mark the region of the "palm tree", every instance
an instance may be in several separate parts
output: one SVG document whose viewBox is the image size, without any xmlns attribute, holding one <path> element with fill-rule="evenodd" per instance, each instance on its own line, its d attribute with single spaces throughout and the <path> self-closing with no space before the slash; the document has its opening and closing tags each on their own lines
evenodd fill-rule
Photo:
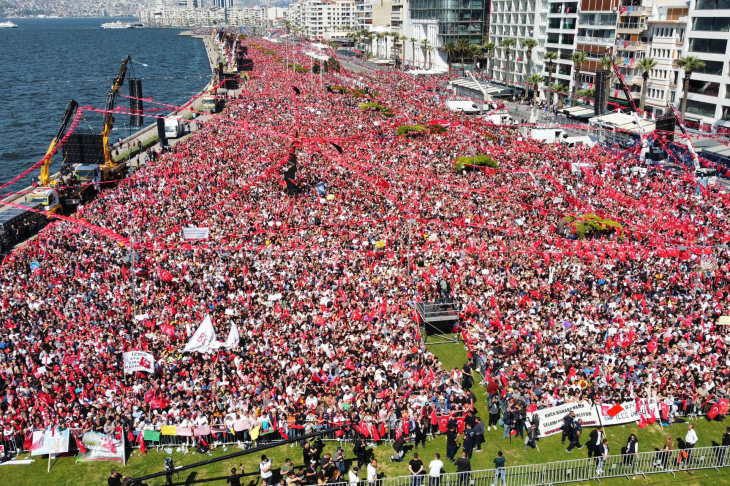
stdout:
<svg viewBox="0 0 730 486">
<path fill-rule="evenodd" d="M 535 102 L 535 106 L 537 103 L 539 85 L 543 83 L 545 79 L 541 75 L 537 74 L 532 74 L 527 80 L 528 85 L 533 85 L 533 99 Z"/>
<path fill-rule="evenodd" d="M 538 45 L 538 42 L 532 39 L 527 39 L 521 42 L 523 46 L 526 50 L 526 61 L 527 65 L 526 76 L 528 76 L 531 74 L 531 70 L 530 66 L 533 49 Z"/>
<path fill-rule="evenodd" d="M 402 50 L 401 54 L 402 60 L 402 64 L 405 65 L 406 49 L 406 42 L 408 41 L 408 37 L 402 34 L 399 38 L 401 42 L 401 46 Z"/>
<path fill-rule="evenodd" d="M 576 99 L 578 88 L 580 69 L 582 65 L 587 59 L 587 55 L 582 51 L 577 51 L 572 54 L 571 59 L 574 65 L 574 76 L 573 99 L 573 104 L 576 105 Z"/>
<path fill-rule="evenodd" d="M 689 84 L 692 73 L 705 67 L 705 62 L 694 56 L 688 56 L 677 59 L 678 66 L 684 70 L 685 74 L 683 82 L 683 96 L 681 108 L 681 115 L 684 119 L 688 96 Z"/>
<path fill-rule="evenodd" d="M 409 39 L 412 45 L 412 65 L 416 64 L 415 63 L 415 44 L 417 41 L 417 39 L 412 37 Z"/>
<path fill-rule="evenodd" d="M 552 84 L 552 75 L 554 71 L 554 65 L 553 61 L 558 58 L 557 52 L 552 51 L 548 51 L 543 55 L 543 59 L 548 62 L 547 63 L 548 80 L 547 85 L 548 89 L 547 90 L 546 96 L 549 108 L 552 103 L 553 96 L 550 91 Z"/>
<path fill-rule="evenodd" d="M 587 89 L 582 89 L 578 91 L 578 96 L 589 99 L 593 100 L 595 104 L 595 88 L 585 88 Z"/>
<path fill-rule="evenodd" d="M 600 61 L 602 69 L 603 69 L 609 72 L 609 77 L 608 81 L 604 87 L 604 103 L 608 102 L 610 95 L 610 90 L 615 84 L 617 80 L 613 67 L 615 60 L 610 56 L 604 56 Z M 601 107 L 602 113 L 604 107 Z"/>
<path fill-rule="evenodd" d="M 558 105 L 559 109 L 562 106 L 564 97 L 569 91 L 567 87 L 561 83 L 557 83 L 551 86 L 551 88 L 552 92 L 556 93 L 558 96 Z"/>
<path fill-rule="evenodd" d="M 428 53 L 427 49 L 430 43 L 427 39 L 423 39 L 421 42 L 422 45 L 424 50 L 424 69 L 427 69 L 426 66 L 428 59 Z"/>
<path fill-rule="evenodd" d="M 487 51 L 488 55 L 488 59 L 491 65 L 490 78 L 493 78 L 493 59 L 494 49 L 496 48 L 496 44 L 495 44 L 491 42 L 486 42 L 483 44 L 483 48 Z"/>
<path fill-rule="evenodd" d="M 451 71 L 451 67 L 454 55 L 455 55 L 457 47 L 453 41 L 448 41 L 443 44 L 442 48 L 447 56 L 448 70 Z"/>
<path fill-rule="evenodd" d="M 473 64 L 473 70 L 476 70 L 477 62 L 481 59 L 483 50 L 482 52 L 481 46 L 473 44 L 471 44 L 470 47 L 470 53 Z"/>
<path fill-rule="evenodd" d="M 640 109 L 642 112 L 644 111 L 646 94 L 647 90 L 648 80 L 651 72 L 658 63 L 657 61 L 649 57 L 645 57 L 638 62 L 638 66 L 642 71 L 642 77 L 643 79 L 641 96 L 640 101 Z"/>
<path fill-rule="evenodd" d="M 510 38 L 506 38 L 500 42 L 499 46 L 505 49 L 506 70 L 505 81 L 507 84 L 509 81 L 510 65 L 510 61 L 511 47 L 515 45 L 516 42 L 515 39 Z"/>
<path fill-rule="evenodd" d="M 456 44 L 460 59 L 461 60 L 462 68 L 464 67 L 464 60 L 466 55 L 468 55 L 471 43 L 468 39 L 464 38 L 460 38 Z"/>
<path fill-rule="evenodd" d="M 429 70 L 432 66 L 432 59 L 433 51 L 436 49 L 428 44 L 425 49 L 428 55 L 427 60 L 428 58 L 428 68 Z"/>
</svg>

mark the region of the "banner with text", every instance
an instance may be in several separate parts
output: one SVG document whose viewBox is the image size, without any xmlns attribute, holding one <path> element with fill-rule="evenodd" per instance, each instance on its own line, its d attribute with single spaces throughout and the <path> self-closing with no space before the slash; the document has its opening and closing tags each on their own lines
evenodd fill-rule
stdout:
<svg viewBox="0 0 730 486">
<path fill-rule="evenodd" d="M 658 419 L 660 418 L 660 412 L 656 402 L 643 400 L 640 399 L 635 401 L 626 401 L 619 404 L 604 404 L 595 406 L 599 411 L 602 424 L 605 426 L 619 425 L 639 421 L 642 415 L 647 419 L 652 416 Z"/>
<path fill-rule="evenodd" d="M 133 373 L 139 371 L 154 373 L 154 358 L 152 354 L 141 351 L 131 351 L 123 353 L 124 373 Z"/>
<path fill-rule="evenodd" d="M 124 462 L 124 446 L 123 441 L 107 435 L 95 432 L 86 432 L 83 436 L 79 449 L 79 453 L 75 462 L 111 461 Z"/>
<path fill-rule="evenodd" d="M 205 227 L 189 227 L 187 228 L 183 228 L 183 235 L 184 239 L 189 240 L 204 240 L 209 238 L 209 228 Z"/>
<path fill-rule="evenodd" d="M 598 425 L 598 415 L 594 407 L 587 402 L 582 402 L 578 403 L 569 403 L 537 411 L 533 414 L 539 418 L 539 437 L 545 437 L 556 434 L 561 432 L 564 423 L 563 418 L 572 411 L 575 413 L 575 420 L 582 419 L 584 427 L 593 427 Z"/>
<path fill-rule="evenodd" d="M 30 448 L 31 456 L 36 456 L 52 454 L 60 454 L 67 453 L 69 449 L 69 433 L 68 429 L 61 431 L 62 430 L 48 430 L 34 431 Z"/>
</svg>

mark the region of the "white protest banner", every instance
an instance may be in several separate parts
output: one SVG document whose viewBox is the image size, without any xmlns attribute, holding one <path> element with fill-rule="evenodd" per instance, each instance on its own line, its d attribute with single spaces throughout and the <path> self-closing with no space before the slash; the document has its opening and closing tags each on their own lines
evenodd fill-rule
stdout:
<svg viewBox="0 0 730 486">
<path fill-rule="evenodd" d="M 224 342 L 216 341 L 210 344 L 211 349 L 216 350 L 223 348 L 231 350 L 238 348 L 239 340 L 239 333 L 236 324 L 232 322 L 230 331 L 226 341 Z"/>
<path fill-rule="evenodd" d="M 541 410 L 539 410 L 534 413 L 539 419 L 539 437 L 545 437 L 562 432 L 563 423 L 563 417 L 572 411 L 575 413 L 575 420 L 582 419 L 584 427 L 598 426 L 598 417 L 594 407 L 587 402 L 579 402 L 581 403 L 572 402 Z"/>
<path fill-rule="evenodd" d="M 212 347 L 212 344 L 216 342 L 216 334 L 209 315 L 207 315 L 197 330 L 193 335 L 182 352 L 199 352 L 203 353 L 211 351 Z"/>
<path fill-rule="evenodd" d="M 31 456 L 35 456 L 53 454 L 59 454 L 68 452 L 69 446 L 69 433 L 68 429 L 62 431 L 57 429 L 52 430 L 34 431 L 32 441 L 30 448 L 31 452 Z"/>
<path fill-rule="evenodd" d="M 141 351 L 131 351 L 123 353 L 124 373 L 133 373 L 139 371 L 143 371 L 151 373 L 154 373 L 154 367 L 155 361 L 153 355 L 149 353 Z"/>
<path fill-rule="evenodd" d="M 125 462 L 125 453 L 123 440 L 118 440 L 112 436 L 107 435 L 91 431 L 84 433 L 83 437 L 79 444 L 79 452 L 75 462 L 110 461 Z"/>
<path fill-rule="evenodd" d="M 601 421 L 604 426 L 620 425 L 639 421 L 642 415 L 647 418 L 653 416 L 658 419 L 660 416 L 660 412 L 656 402 L 643 400 L 635 401 L 626 401 L 619 404 L 607 404 L 597 405 L 596 408 L 600 415 Z"/>
<path fill-rule="evenodd" d="M 184 239 L 189 240 L 204 240 L 209 238 L 209 227 L 189 227 L 187 228 L 183 228 L 183 235 Z"/>
</svg>

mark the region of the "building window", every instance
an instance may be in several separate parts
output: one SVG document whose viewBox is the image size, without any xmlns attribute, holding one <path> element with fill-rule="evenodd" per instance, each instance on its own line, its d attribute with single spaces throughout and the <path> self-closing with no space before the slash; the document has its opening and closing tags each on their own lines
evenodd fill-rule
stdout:
<svg viewBox="0 0 730 486">
<path fill-rule="evenodd" d="M 687 112 L 690 113 L 707 117 L 714 117 L 715 113 L 715 109 L 716 105 L 711 103 L 707 103 L 689 99 L 687 102 Z"/>
<path fill-rule="evenodd" d="M 718 96 L 719 92 L 719 83 L 699 80 L 693 80 L 695 79 L 689 81 L 689 92 L 708 96 Z"/>
<path fill-rule="evenodd" d="M 697 0 L 696 9 L 701 10 L 729 9 L 730 9 L 730 0 Z"/>
<path fill-rule="evenodd" d="M 713 61 L 705 60 L 705 67 L 694 71 L 696 73 L 715 75 L 722 75 L 723 67 L 723 63 L 718 61 Z"/>
<path fill-rule="evenodd" d="M 699 31 L 730 32 L 730 18 L 726 17 L 697 17 L 693 19 L 693 29 Z"/>
<path fill-rule="evenodd" d="M 694 38 L 690 40 L 690 51 L 695 52 L 721 54 L 725 54 L 727 45 L 727 40 L 715 39 L 710 39 Z"/>
</svg>

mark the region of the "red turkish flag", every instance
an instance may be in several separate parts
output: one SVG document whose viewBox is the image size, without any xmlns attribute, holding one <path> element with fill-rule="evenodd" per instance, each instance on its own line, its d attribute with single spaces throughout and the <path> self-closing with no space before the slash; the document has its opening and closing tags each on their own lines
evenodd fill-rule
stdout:
<svg viewBox="0 0 730 486">
<path fill-rule="evenodd" d="M 668 417 L 669 409 L 670 409 L 669 405 L 665 403 L 661 403 L 660 405 L 661 413 L 662 418 L 666 420 Z"/>
<path fill-rule="evenodd" d="M 147 453 L 146 452 L 146 445 L 144 439 L 144 435 L 142 431 L 138 434 L 137 440 L 140 446 L 140 452 L 143 454 Z"/>
<path fill-rule="evenodd" d="M 87 453 L 87 449 L 82 439 L 74 435 L 75 440 L 80 453 L 82 454 L 86 454 Z"/>
<path fill-rule="evenodd" d="M 442 416 L 438 418 L 438 422 L 439 430 L 442 434 L 443 433 L 447 432 L 448 428 L 448 424 L 449 418 L 448 416 Z"/>
<path fill-rule="evenodd" d="M 644 416 L 642 414 L 638 422 L 638 425 L 639 429 L 642 429 L 646 427 L 647 426 L 647 422 Z"/>
<path fill-rule="evenodd" d="M 721 399 L 718 401 L 719 409 L 719 414 L 722 415 L 727 415 L 727 413 L 729 408 L 730 402 L 728 399 Z"/>
<path fill-rule="evenodd" d="M 720 408 L 718 404 L 714 404 L 711 408 L 707 415 L 710 420 L 714 420 L 716 416 L 720 415 Z"/>
<path fill-rule="evenodd" d="M 613 418 L 624 410 L 620 403 L 619 403 L 608 409 L 606 413 L 611 417 Z"/>
<path fill-rule="evenodd" d="M 649 353 L 652 353 L 656 351 L 658 345 L 656 339 L 647 344 L 647 349 Z"/>
<path fill-rule="evenodd" d="M 464 430 L 465 424 L 464 417 L 458 417 L 456 418 L 457 424 L 457 429 L 459 434 L 462 434 Z"/>
</svg>

